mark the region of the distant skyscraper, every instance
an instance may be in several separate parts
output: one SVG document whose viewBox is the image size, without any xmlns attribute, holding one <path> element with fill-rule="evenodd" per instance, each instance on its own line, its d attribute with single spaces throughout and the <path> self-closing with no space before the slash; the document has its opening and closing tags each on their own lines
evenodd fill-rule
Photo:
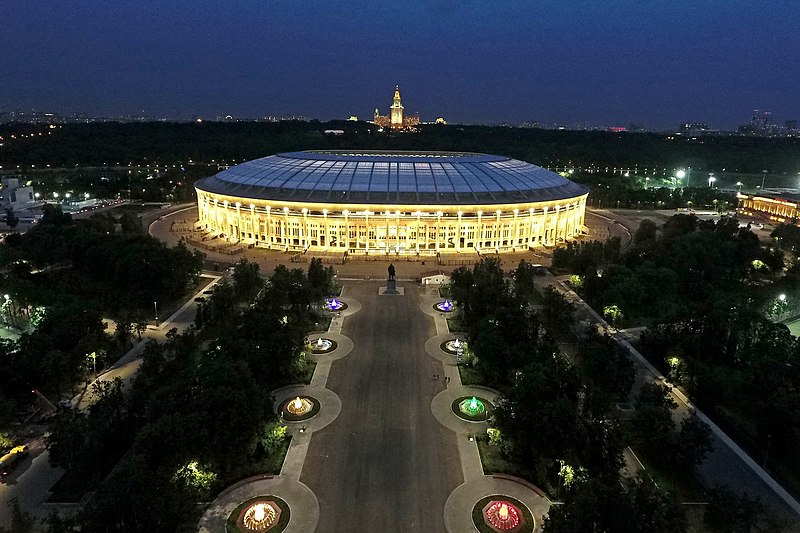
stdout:
<svg viewBox="0 0 800 533">
<path fill-rule="evenodd" d="M 756 109 L 751 113 L 750 124 L 755 132 L 763 135 L 770 133 L 774 125 L 771 112 Z"/>
<path fill-rule="evenodd" d="M 398 85 L 395 92 L 389 115 L 381 115 L 376 107 L 374 118 L 374 123 L 382 127 L 397 130 L 410 129 L 420 124 L 420 119 L 418 115 L 405 116 Z"/>
</svg>

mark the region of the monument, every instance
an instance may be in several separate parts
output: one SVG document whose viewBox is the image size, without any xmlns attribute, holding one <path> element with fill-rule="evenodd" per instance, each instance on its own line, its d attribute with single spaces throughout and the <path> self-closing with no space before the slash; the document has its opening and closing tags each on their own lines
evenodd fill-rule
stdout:
<svg viewBox="0 0 800 533">
<path fill-rule="evenodd" d="M 394 265 L 390 263 L 388 270 L 388 274 L 387 285 L 386 289 L 382 294 L 400 294 L 396 286 L 396 271 Z"/>
</svg>

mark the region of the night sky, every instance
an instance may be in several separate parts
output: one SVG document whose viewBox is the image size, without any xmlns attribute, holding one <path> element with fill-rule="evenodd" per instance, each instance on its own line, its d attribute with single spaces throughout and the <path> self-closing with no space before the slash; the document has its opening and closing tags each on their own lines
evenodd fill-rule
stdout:
<svg viewBox="0 0 800 533">
<path fill-rule="evenodd" d="M 778 123 L 800 117 L 800 2 L 779 0 L 661 1 L 652 0 L 570 1 L 373 0 L 117 1 L 0 0 L 0 111 L 39 109 L 65 113 L 83 111 L 94 115 L 139 113 L 183 119 L 231 114 L 248 117 L 294 114 L 320 118 L 370 117 L 376 107 L 386 114 L 395 84 L 399 82 L 407 112 L 419 112 L 425 121 L 441 116 L 453 122 L 481 123 L 533 121 L 606 125 L 638 123 L 657 128 L 675 127 L 681 121 L 702 121 L 724 130 L 746 122 L 753 107 L 770 110 Z"/>
</svg>

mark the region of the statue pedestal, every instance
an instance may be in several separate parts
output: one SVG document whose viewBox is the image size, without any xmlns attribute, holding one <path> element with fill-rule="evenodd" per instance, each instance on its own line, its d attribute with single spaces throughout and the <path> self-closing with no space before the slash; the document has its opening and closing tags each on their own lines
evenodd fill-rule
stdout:
<svg viewBox="0 0 800 533">
<path fill-rule="evenodd" d="M 387 282 L 387 286 L 380 289 L 379 294 L 382 295 L 402 295 L 403 293 L 402 288 L 398 290 L 395 279 L 388 279 Z"/>
</svg>

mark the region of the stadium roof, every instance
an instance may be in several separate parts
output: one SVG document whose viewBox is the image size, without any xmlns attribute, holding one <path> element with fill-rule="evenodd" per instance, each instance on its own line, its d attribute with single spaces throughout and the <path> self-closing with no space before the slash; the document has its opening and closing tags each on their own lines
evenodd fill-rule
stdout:
<svg viewBox="0 0 800 533">
<path fill-rule="evenodd" d="M 542 167 L 506 157 L 472 153 L 440 152 L 305 151 L 279 154 L 250 161 L 230 168 L 196 183 L 198 189 L 212 193 L 241 198 L 290 201 L 371 204 L 500 204 L 550 201 L 577 197 L 587 193 L 589 189 Z"/>
</svg>

